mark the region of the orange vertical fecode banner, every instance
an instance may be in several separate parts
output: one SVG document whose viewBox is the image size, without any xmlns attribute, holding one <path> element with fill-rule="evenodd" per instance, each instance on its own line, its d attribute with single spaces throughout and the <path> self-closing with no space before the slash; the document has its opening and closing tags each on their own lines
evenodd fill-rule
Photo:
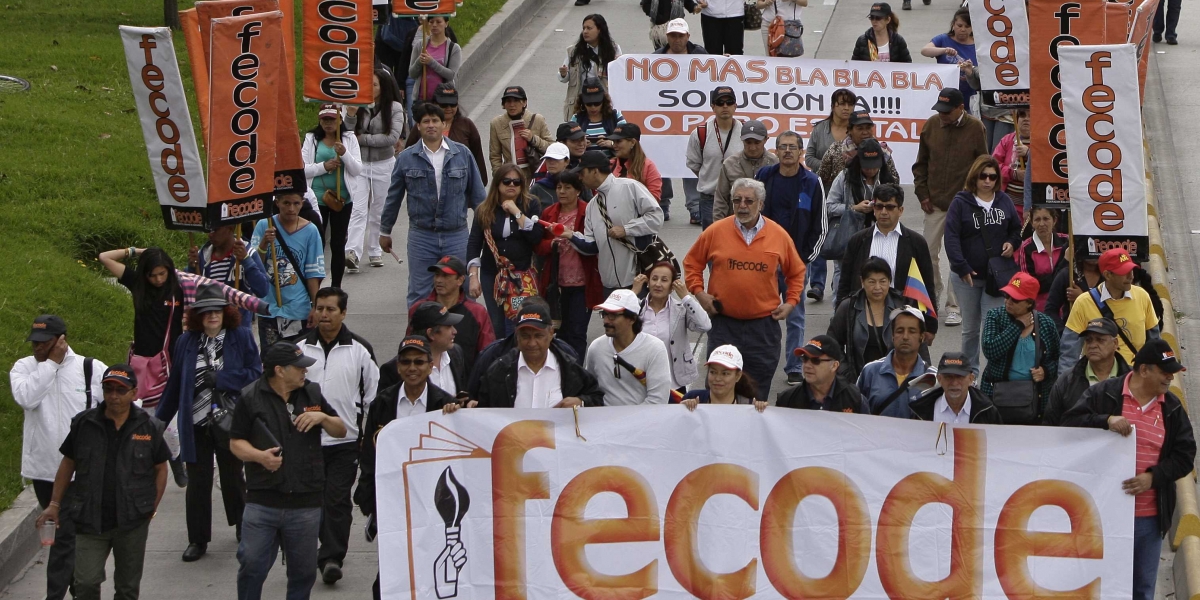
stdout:
<svg viewBox="0 0 1200 600">
<path fill-rule="evenodd" d="M 1028 5 L 1030 29 L 1030 63 L 1033 77 L 1030 103 L 1032 136 L 1030 147 L 1034 204 L 1066 208 L 1070 205 L 1067 181 L 1066 139 L 1063 118 L 1059 80 L 1058 45 L 1089 45 L 1104 44 L 1105 38 L 1106 0 L 1031 0 Z"/>
<path fill-rule="evenodd" d="M 281 12 L 274 11 L 213 19 L 211 23 L 209 54 L 211 94 L 210 100 L 209 191 L 208 218 L 210 228 L 268 216 L 275 185 L 276 115 L 280 94 L 277 88 L 285 71 L 280 63 L 284 54 L 282 50 Z"/>
<path fill-rule="evenodd" d="M 304 63 L 303 92 L 305 100 L 367 105 L 373 102 L 373 65 L 374 55 L 371 0 L 303 0 L 303 57 Z"/>
<path fill-rule="evenodd" d="M 392 0 L 392 13 L 405 16 L 434 15 L 449 15 L 454 14 L 461 3 L 456 0 Z"/>
<path fill-rule="evenodd" d="M 1132 25 L 1133 11 L 1132 5 L 1124 2 L 1107 2 L 1105 8 L 1106 12 L 1105 29 L 1105 44 L 1119 44 L 1126 43 Z"/>
<path fill-rule="evenodd" d="M 187 50 L 189 63 L 192 74 L 197 103 L 197 111 L 201 122 L 202 136 L 201 142 L 206 149 L 208 145 L 208 108 L 209 90 L 207 57 L 200 33 L 199 21 L 195 8 L 179 11 L 182 32 Z"/>
<path fill-rule="evenodd" d="M 1138 64 L 1139 88 L 1143 101 L 1146 87 L 1145 83 L 1149 57 L 1151 53 L 1151 42 L 1152 22 L 1160 0 L 1142 0 L 1136 4 L 1127 42 L 1135 45 L 1137 50 Z"/>
</svg>

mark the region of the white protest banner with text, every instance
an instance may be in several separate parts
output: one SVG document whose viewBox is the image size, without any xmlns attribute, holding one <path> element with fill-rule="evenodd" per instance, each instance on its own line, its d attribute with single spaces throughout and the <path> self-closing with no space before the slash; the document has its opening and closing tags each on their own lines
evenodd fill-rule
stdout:
<svg viewBox="0 0 1200 600">
<path fill-rule="evenodd" d="M 1059 48 L 1063 108 L 1066 133 L 1071 219 L 1077 249 L 1082 246 L 1092 258 L 1113 247 L 1123 247 L 1137 260 L 1148 259 L 1148 226 L 1137 51 L 1133 44 L 1065 46 Z"/>
<path fill-rule="evenodd" d="M 968 0 L 972 22 L 979 25 L 973 29 L 980 80 L 982 85 L 981 100 L 986 105 L 998 107 L 1028 107 L 1031 81 L 1029 59 L 1029 25 L 1025 0 Z"/>
<path fill-rule="evenodd" d="M 1121 482 L 1135 474 L 1135 439 L 1093 429 L 986 426 L 955 427 L 882 417 L 784 409 L 702 405 L 693 412 L 674 406 L 593 408 L 573 410 L 473 409 L 450 415 L 431 413 L 394 421 L 377 434 L 376 492 L 382 596 L 389 600 L 559 598 L 867 598 L 1026 598 L 1071 589 L 1079 597 L 1126 600 L 1132 595 L 1133 497 L 1123 494 Z"/>
<path fill-rule="evenodd" d="M 627 121 L 640 126 L 643 146 L 664 177 L 696 177 L 687 169 L 685 155 L 689 133 L 713 115 L 708 96 L 716 86 L 729 85 L 735 90 L 738 105 L 737 119 L 762 119 L 772 137 L 792 129 L 807 140 L 815 123 L 828 117 L 832 109 L 831 96 L 838 88 L 848 88 L 860 96 L 860 103 L 872 112 L 876 138 L 888 144 L 903 183 L 912 183 L 911 164 L 915 161 L 921 128 L 933 112 L 939 90 L 946 85 L 957 85 L 959 71 L 955 65 L 889 63 L 741 56 L 625 54 L 608 65 L 610 96 Z"/>
<path fill-rule="evenodd" d="M 132 88 L 156 190 L 166 227 L 172 229 L 204 231 L 207 196 L 205 178 L 179 69 L 174 50 L 171 29 L 164 27 L 148 28 L 119 26 Z"/>
</svg>

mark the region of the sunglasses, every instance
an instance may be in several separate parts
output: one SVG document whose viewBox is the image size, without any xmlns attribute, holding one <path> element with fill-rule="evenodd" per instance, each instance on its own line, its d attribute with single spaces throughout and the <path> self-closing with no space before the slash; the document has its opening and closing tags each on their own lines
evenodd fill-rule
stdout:
<svg viewBox="0 0 1200 600">
<path fill-rule="evenodd" d="M 802 363 L 814 363 L 833 362 L 833 359 L 826 358 L 820 359 L 816 358 L 812 358 L 802 354 L 799 358 Z"/>
<path fill-rule="evenodd" d="M 514 186 L 519 186 L 523 183 L 521 179 L 504 178 L 500 180 L 501 185 Z"/>
<path fill-rule="evenodd" d="M 868 18 L 869 20 L 874 21 L 886 20 L 888 17 L 883 16 L 879 16 L 869 15 Z"/>
<path fill-rule="evenodd" d="M 736 106 L 736 102 L 732 100 L 719 100 L 712 103 L 715 106 L 721 107 L 732 106 Z"/>
<path fill-rule="evenodd" d="M 432 362 L 430 360 L 422 359 L 399 359 L 397 363 L 401 366 L 423 366 Z"/>
<path fill-rule="evenodd" d="M 876 203 L 872 205 L 874 209 L 888 212 L 898 210 L 900 207 L 896 204 L 882 204 Z"/>
<path fill-rule="evenodd" d="M 586 107 L 597 107 L 602 106 L 602 102 L 585 102 L 584 105 Z"/>
<path fill-rule="evenodd" d="M 977 178 L 982 181 L 985 180 L 995 181 L 999 179 L 999 175 L 996 173 L 980 173 Z"/>
</svg>

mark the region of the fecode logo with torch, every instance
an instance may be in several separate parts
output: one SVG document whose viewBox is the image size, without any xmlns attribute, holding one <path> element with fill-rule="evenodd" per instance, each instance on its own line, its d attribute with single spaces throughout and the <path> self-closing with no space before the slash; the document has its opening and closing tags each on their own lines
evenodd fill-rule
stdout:
<svg viewBox="0 0 1200 600">
<path fill-rule="evenodd" d="M 1073 597 L 1116 599 L 1131 596 L 1133 498 L 1122 493 L 1121 482 L 1134 468 L 1134 441 L 1095 430 L 962 427 L 833 413 L 702 406 L 694 412 L 665 406 L 589 409 L 578 411 L 482 409 L 401 419 L 387 426 L 378 437 L 376 474 L 382 594 L 387 599 L 454 598 L 512 599 L 557 597 L 606 598 L 890 598 L 895 599 L 1044 597 L 1058 592 Z"/>
<path fill-rule="evenodd" d="M 279 95 L 275 86 L 281 71 L 282 13 L 275 11 L 213 19 L 211 32 L 210 65 L 211 96 L 210 117 L 209 180 L 210 184 L 209 219 L 213 227 L 260 218 L 267 214 L 275 185 L 276 109 Z"/>
</svg>

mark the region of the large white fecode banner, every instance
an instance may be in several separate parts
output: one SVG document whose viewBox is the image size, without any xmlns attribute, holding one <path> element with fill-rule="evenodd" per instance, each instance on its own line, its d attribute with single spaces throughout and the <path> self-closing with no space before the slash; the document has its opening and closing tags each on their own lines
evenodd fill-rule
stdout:
<svg viewBox="0 0 1200 600">
<path fill-rule="evenodd" d="M 207 196 L 205 180 L 179 69 L 174 50 L 171 29 L 164 27 L 148 28 L 120 26 L 129 75 L 157 194 L 167 229 L 204 230 Z"/>
<path fill-rule="evenodd" d="M 1134 439 L 1089 429 L 1000 426 L 940 428 L 937 424 L 879 417 L 771 408 L 759 414 L 751 407 L 701 406 L 694 412 L 675 406 L 580 409 L 577 424 L 570 410 L 480 409 L 412 417 L 394 422 L 378 434 L 377 492 L 379 557 L 383 597 L 391 600 L 561 598 L 825 598 L 909 599 L 1046 597 L 1052 591 L 1074 590 L 1081 598 L 1127 599 L 1131 596 L 1133 499 L 1122 492 L 1121 482 L 1135 474 Z"/>
<path fill-rule="evenodd" d="M 941 87 L 958 84 L 958 69 L 955 65 L 890 63 L 737 56 L 626 54 L 608 65 L 610 96 L 627 121 L 638 125 L 642 131 L 642 144 L 664 177 L 696 177 L 686 166 L 686 151 L 689 133 L 712 116 L 709 95 L 716 86 L 731 85 L 738 99 L 737 119 L 762 119 L 772 137 L 787 130 L 797 131 L 807 141 L 814 123 L 828 117 L 832 109 L 831 93 L 845 87 L 860 96 L 860 104 L 871 111 L 877 139 L 887 142 L 903 183 L 912 183 L 911 166 L 916 158 L 921 128 L 931 115 Z"/>
<path fill-rule="evenodd" d="M 1071 220 L 1077 248 L 1084 248 L 1092 258 L 1113 247 L 1123 247 L 1137 260 L 1146 260 L 1149 251 L 1146 188 L 1137 53 L 1134 44 L 1061 46 L 1059 52 L 1063 107 L 1066 136 Z"/>
<path fill-rule="evenodd" d="M 999 107 L 1029 106 L 1029 95 L 1031 82 L 1029 59 L 1029 25 L 1026 8 L 1026 0 L 968 0 L 972 22 L 978 25 L 973 29 L 979 73 L 982 89 L 980 97 L 984 104 Z"/>
</svg>

